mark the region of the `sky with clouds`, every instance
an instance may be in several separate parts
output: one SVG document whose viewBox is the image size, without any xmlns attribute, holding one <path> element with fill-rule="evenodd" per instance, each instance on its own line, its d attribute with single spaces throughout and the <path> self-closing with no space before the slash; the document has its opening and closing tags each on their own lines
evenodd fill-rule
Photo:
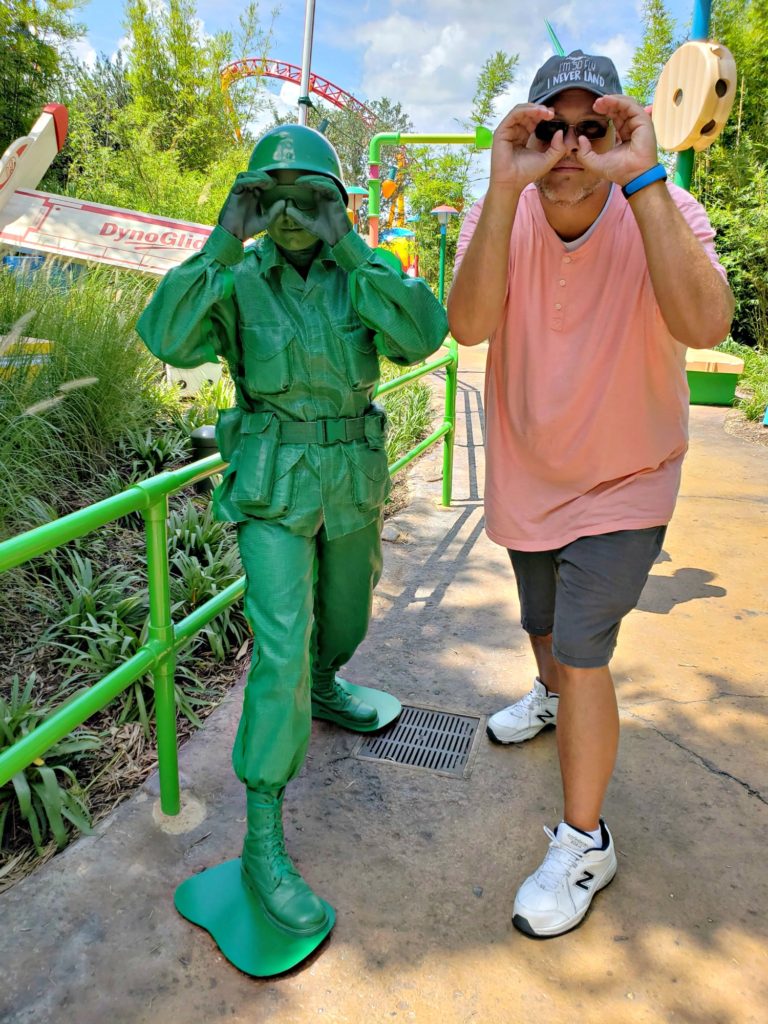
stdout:
<svg viewBox="0 0 768 1024">
<path fill-rule="evenodd" d="M 627 70 L 641 35 L 640 0 L 570 0 L 557 6 L 555 0 L 403 0 L 316 0 L 312 70 L 364 101 L 385 96 L 400 102 L 410 115 L 417 132 L 456 131 L 456 122 L 468 117 L 478 74 L 484 62 L 496 49 L 519 55 L 517 79 L 497 104 L 498 117 L 516 103 L 526 99 L 528 85 L 536 68 L 553 53 L 543 19 L 549 18 L 566 52 L 575 49 L 611 56 L 622 76 Z M 114 0 L 87 0 L 77 15 L 88 31 L 76 50 L 81 59 L 92 60 L 96 53 L 113 54 L 125 38 L 123 7 Z M 304 0 L 281 0 L 271 57 L 299 64 L 301 60 L 305 6 Z M 235 28 L 243 4 L 237 0 L 198 0 L 198 14 L 206 32 Z M 286 117 L 294 116 L 298 87 L 275 82 L 269 86 Z M 693 0 L 667 0 L 681 34 L 687 32 L 693 9 Z M 271 4 L 261 3 L 262 17 L 267 20 Z"/>
</svg>

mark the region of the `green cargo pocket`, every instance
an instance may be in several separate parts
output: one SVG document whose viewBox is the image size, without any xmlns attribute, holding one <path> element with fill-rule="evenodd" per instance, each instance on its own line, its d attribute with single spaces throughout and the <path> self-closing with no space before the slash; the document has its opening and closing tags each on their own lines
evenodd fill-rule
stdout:
<svg viewBox="0 0 768 1024">
<path fill-rule="evenodd" d="M 378 356 L 369 329 L 358 321 L 346 321 L 333 324 L 333 330 L 340 342 L 342 348 L 348 383 L 355 390 L 366 390 L 376 384 L 380 375 Z"/>
<path fill-rule="evenodd" d="M 223 459 L 230 463 L 241 439 L 241 429 L 243 412 L 239 407 L 219 410 L 215 433 L 215 437 L 218 449 Z"/>
<path fill-rule="evenodd" d="M 348 459 L 352 473 L 352 488 L 354 503 L 361 512 L 377 511 L 383 506 L 390 491 L 391 485 L 387 463 L 386 452 L 382 449 L 371 449 L 365 444 L 350 443 L 342 446 L 345 454 Z"/>
<path fill-rule="evenodd" d="M 241 437 L 237 454 L 236 475 L 232 491 L 232 500 L 245 512 L 251 507 L 270 505 L 275 480 L 277 459 L 280 446 L 280 422 L 273 413 L 244 413 L 240 427 Z"/>
<path fill-rule="evenodd" d="M 279 447 L 274 475 L 273 486 L 270 501 L 266 506 L 253 506 L 250 510 L 241 503 L 238 506 L 258 519 L 279 519 L 285 516 L 293 510 L 296 502 L 297 480 L 299 475 L 297 471 L 298 465 L 306 452 L 304 447 L 283 445 Z"/>
<path fill-rule="evenodd" d="M 291 343 L 295 335 L 295 328 L 289 323 L 265 322 L 253 327 L 241 326 L 240 331 L 242 342 L 244 376 L 247 389 L 252 396 L 283 393 L 289 390 L 293 380 L 292 349 Z"/>
</svg>

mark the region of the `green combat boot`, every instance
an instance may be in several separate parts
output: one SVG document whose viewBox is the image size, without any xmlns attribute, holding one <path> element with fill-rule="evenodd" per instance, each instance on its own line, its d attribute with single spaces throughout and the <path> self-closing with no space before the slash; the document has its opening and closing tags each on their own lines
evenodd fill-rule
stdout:
<svg viewBox="0 0 768 1024">
<path fill-rule="evenodd" d="M 242 877 L 249 891 L 257 897 L 268 920 L 284 930 L 303 936 L 310 936 L 326 927 L 328 920 L 325 908 L 295 868 L 285 849 L 282 819 L 283 789 L 275 793 L 249 790 L 247 792 L 247 831 L 243 847 L 241 862 Z"/>
<path fill-rule="evenodd" d="M 376 708 L 355 696 L 346 689 L 343 680 L 335 678 L 328 681 L 313 681 L 311 693 L 311 712 L 313 717 L 324 719 L 353 730 L 357 728 L 369 729 L 377 723 L 378 715 Z"/>
</svg>

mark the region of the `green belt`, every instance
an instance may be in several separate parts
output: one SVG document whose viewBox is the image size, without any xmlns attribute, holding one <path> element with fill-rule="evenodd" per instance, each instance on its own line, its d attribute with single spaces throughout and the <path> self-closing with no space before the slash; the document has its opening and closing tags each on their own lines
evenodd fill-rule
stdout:
<svg viewBox="0 0 768 1024">
<path fill-rule="evenodd" d="M 322 419 L 314 421 L 280 421 L 280 443 L 313 443 L 321 445 L 326 445 L 360 439 L 365 436 L 365 416 L 354 418 Z"/>
</svg>

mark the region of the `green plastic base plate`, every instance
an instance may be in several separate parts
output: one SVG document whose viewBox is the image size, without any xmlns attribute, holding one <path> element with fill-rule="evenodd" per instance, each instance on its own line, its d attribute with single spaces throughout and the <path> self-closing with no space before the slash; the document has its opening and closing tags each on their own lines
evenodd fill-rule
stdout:
<svg viewBox="0 0 768 1024">
<path fill-rule="evenodd" d="M 227 960 L 244 973 L 258 977 L 269 977 L 290 970 L 309 956 L 327 936 L 335 924 L 335 912 L 330 905 L 322 901 L 328 915 L 328 923 L 319 933 L 308 937 L 296 936 L 275 926 L 266 917 L 257 899 L 244 885 L 241 878 L 241 863 L 239 858 L 218 865 L 188 879 L 177 888 L 173 904 L 183 917 L 208 931 Z"/>
<path fill-rule="evenodd" d="M 378 731 L 397 719 L 402 712 L 402 704 L 393 696 L 383 691 L 353 684 L 337 676 L 335 681 L 352 694 L 366 703 L 375 707 L 378 713 L 377 719 L 373 724 L 364 726 L 350 724 L 343 718 L 321 708 L 313 702 L 312 707 L 312 714 L 314 718 L 330 721 L 354 732 L 366 733 Z"/>
</svg>

